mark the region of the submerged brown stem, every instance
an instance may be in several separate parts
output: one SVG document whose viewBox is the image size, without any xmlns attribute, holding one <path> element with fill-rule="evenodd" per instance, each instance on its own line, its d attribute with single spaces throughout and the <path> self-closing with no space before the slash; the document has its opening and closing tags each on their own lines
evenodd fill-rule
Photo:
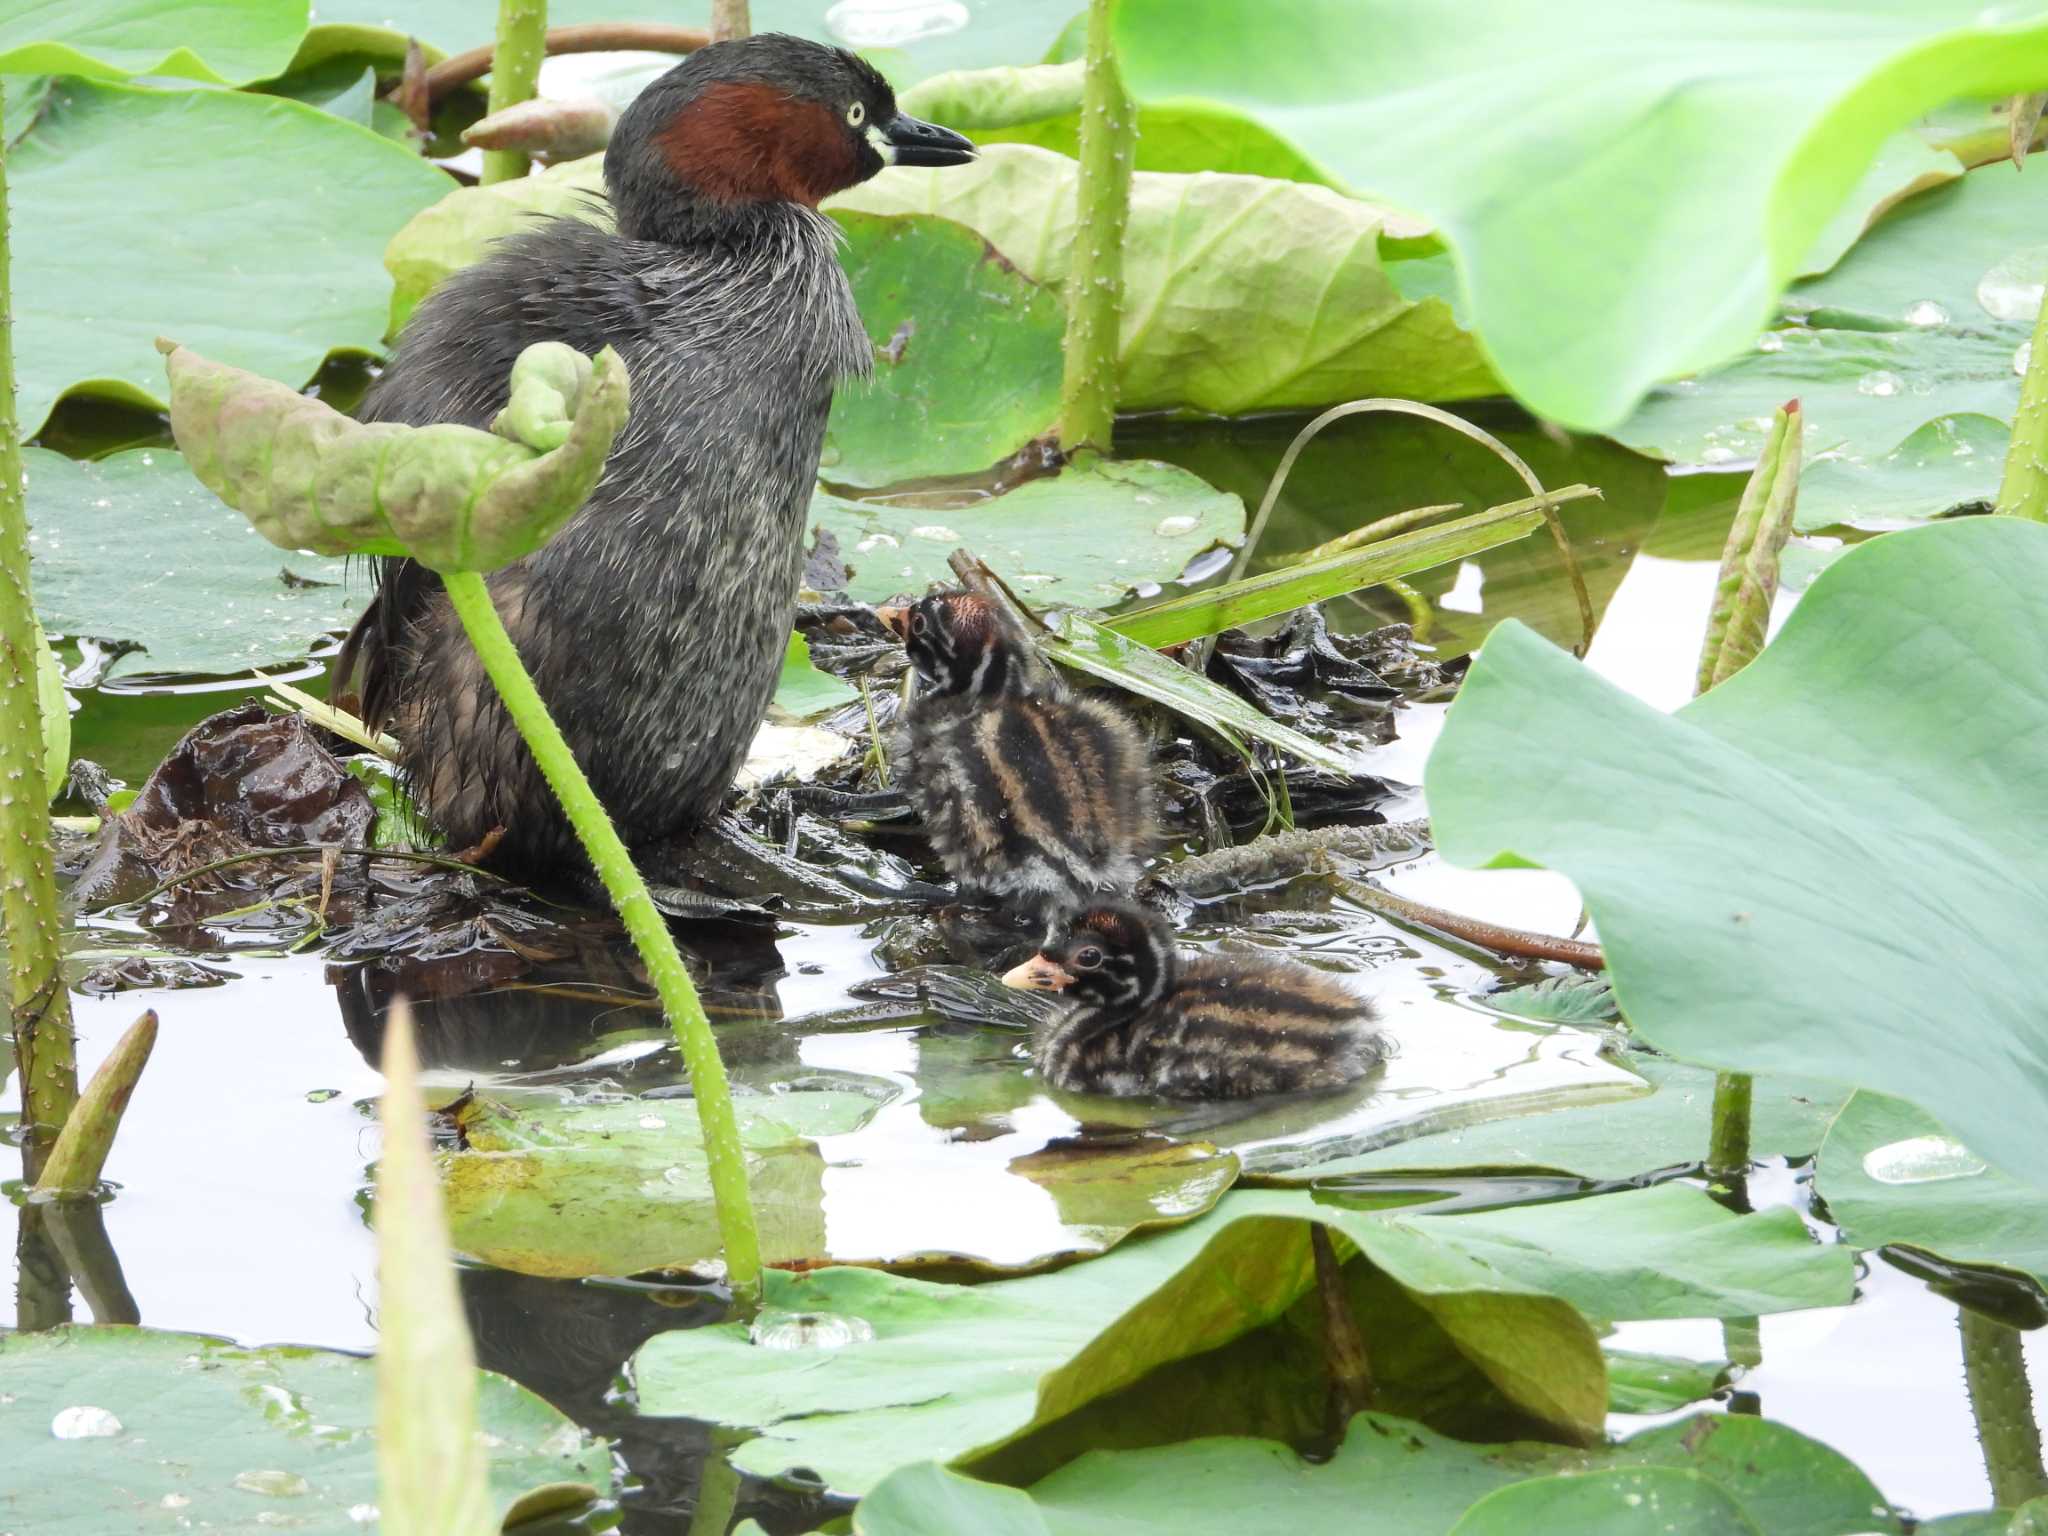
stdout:
<svg viewBox="0 0 2048 1536">
<path fill-rule="evenodd" d="M 705 29 L 661 23 L 629 23 L 620 22 L 571 25 L 549 28 L 545 36 L 546 55 L 632 50 L 687 54 L 708 45 L 712 38 Z M 428 102 L 438 101 L 441 97 L 490 73 L 496 46 L 492 43 L 453 55 L 426 71 L 425 90 Z"/>
<path fill-rule="evenodd" d="M 1340 1444 L 1352 1417 L 1373 1406 L 1376 1394 L 1367 1348 L 1353 1310 L 1341 1263 L 1337 1259 L 1327 1228 L 1321 1222 L 1310 1221 L 1310 1239 L 1324 1328 L 1325 1359 L 1329 1369 L 1328 1401 L 1332 1444 Z"/>
<path fill-rule="evenodd" d="M 1347 896 L 1372 910 L 1407 923 L 1430 928 L 1496 953 L 1542 960 L 1561 961 L 1586 970 L 1604 970 L 1604 954 L 1598 946 L 1581 941 L 1512 928 L 1451 912 L 1395 894 L 1376 884 L 1333 874 L 1331 878 Z"/>
</svg>

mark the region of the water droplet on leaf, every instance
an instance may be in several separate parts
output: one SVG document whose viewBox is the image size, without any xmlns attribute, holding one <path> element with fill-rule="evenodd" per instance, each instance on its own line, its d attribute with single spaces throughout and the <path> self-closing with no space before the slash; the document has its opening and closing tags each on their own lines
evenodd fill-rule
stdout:
<svg viewBox="0 0 2048 1536">
<path fill-rule="evenodd" d="M 1878 1182 L 1895 1185 L 1933 1182 L 1979 1175 L 1986 1171 L 1988 1165 L 1957 1141 L 1942 1135 L 1926 1135 L 1889 1143 L 1866 1154 L 1863 1163 L 1864 1173 Z"/>
<path fill-rule="evenodd" d="M 123 1432 L 123 1426 L 117 1417 L 108 1410 L 91 1406 L 75 1406 L 62 1409 L 52 1418 L 51 1435 L 61 1440 L 115 1437 Z"/>
<path fill-rule="evenodd" d="M 240 1472 L 232 1479 L 233 1486 L 244 1491 L 272 1497 L 299 1497 L 311 1492 L 311 1486 L 303 1476 L 284 1470 L 269 1469 Z"/>
<path fill-rule="evenodd" d="M 749 1327 L 750 1341 L 763 1348 L 784 1350 L 833 1349 L 873 1340 L 875 1336 L 873 1326 L 860 1318 L 825 1312 L 798 1312 L 772 1308 L 761 1311 Z"/>
</svg>

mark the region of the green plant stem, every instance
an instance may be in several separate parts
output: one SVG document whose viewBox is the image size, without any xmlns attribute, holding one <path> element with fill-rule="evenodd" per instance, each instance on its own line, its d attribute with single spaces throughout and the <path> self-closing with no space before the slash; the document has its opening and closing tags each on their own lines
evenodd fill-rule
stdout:
<svg viewBox="0 0 2048 1536">
<path fill-rule="evenodd" d="M 499 0 L 498 24 L 488 92 L 488 113 L 495 114 L 531 99 L 536 95 L 542 61 L 546 57 L 547 11 L 545 0 Z M 529 173 L 529 157 L 520 150 L 486 150 L 480 180 L 484 184 L 520 179 Z"/>
<path fill-rule="evenodd" d="M 1747 1175 L 1751 1162 L 1752 1079 L 1747 1075 L 1723 1072 L 1716 1075 L 1706 1170 L 1710 1178 L 1732 1182 Z"/>
<path fill-rule="evenodd" d="M 24 1173 L 31 1182 L 40 1176 L 42 1163 L 78 1098 L 76 1058 L 68 996 L 61 973 L 61 922 L 53 862 L 37 676 L 41 644 L 30 587 L 26 513 L 13 364 L 4 135 L 4 100 L 0 100 L 0 917 L 7 939 L 13 1038 L 25 1119 Z"/>
<path fill-rule="evenodd" d="M 731 1291 L 743 1311 L 758 1307 L 761 1290 L 761 1259 L 741 1140 L 725 1071 L 712 1030 L 672 937 L 630 855 L 535 688 L 490 597 L 483 577 L 471 572 L 443 572 L 444 588 L 486 671 L 565 812 L 642 959 L 682 1052 L 697 1102 Z"/>
<path fill-rule="evenodd" d="M 1114 0 L 1090 0 L 1078 149 L 1079 166 L 1077 243 L 1069 280 L 1059 438 L 1060 451 L 1069 455 L 1084 447 L 1111 449 L 1118 390 L 1118 369 L 1123 289 L 1123 243 L 1129 207 L 1135 140 L 1135 110 L 1121 84 L 1112 49 L 1111 18 Z"/>
<path fill-rule="evenodd" d="M 19 1205 L 16 1250 L 16 1329 L 25 1333 L 50 1329 L 71 1322 L 72 1276 L 51 1229 L 54 1203 L 30 1202 Z"/>
<path fill-rule="evenodd" d="M 1959 1313 L 1965 1379 L 1995 1503 L 1999 1508 L 2015 1508 L 2048 1492 L 2048 1472 L 2044 1472 L 2042 1439 L 2036 1417 L 2018 1330 L 1965 1307 Z"/>
<path fill-rule="evenodd" d="M 1997 513 L 2048 522 L 2048 302 L 2044 302 L 2030 345 L 2029 362 L 2021 383 L 2020 398 L 1996 507 Z"/>
</svg>

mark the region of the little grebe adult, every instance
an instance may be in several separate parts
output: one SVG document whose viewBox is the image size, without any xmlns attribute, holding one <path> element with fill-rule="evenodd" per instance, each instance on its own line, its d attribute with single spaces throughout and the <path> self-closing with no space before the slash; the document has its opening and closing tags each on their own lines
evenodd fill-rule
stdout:
<svg viewBox="0 0 2048 1536">
<path fill-rule="evenodd" d="M 1062 993 L 1070 1005 L 1041 1028 L 1033 1055 L 1048 1084 L 1066 1091 L 1122 1096 L 1215 1099 L 1334 1088 L 1363 1076 L 1388 1055 L 1373 1006 L 1332 976 L 1293 962 L 1238 956 L 1181 957 L 1165 917 L 1132 903 L 1095 904 L 1052 925 L 1040 953 L 1003 977 L 1008 986 Z"/>
<path fill-rule="evenodd" d="M 1146 742 L 1129 719 L 1105 698 L 1069 692 L 987 598 L 950 590 L 880 614 L 899 635 L 921 680 L 897 758 L 899 780 L 961 896 L 1041 922 L 1057 910 L 1132 889 L 1155 836 L 1153 770 Z"/>
<path fill-rule="evenodd" d="M 770 33 L 705 47 L 649 86 L 620 119 L 603 163 L 615 230 L 560 216 L 498 242 L 489 257 L 444 282 L 417 310 L 362 410 L 364 420 L 485 426 L 505 403 L 509 367 L 529 343 L 556 339 L 589 354 L 614 345 L 631 373 L 632 411 L 592 500 L 546 548 L 491 575 L 490 590 L 530 672 L 623 836 L 655 868 L 718 808 L 771 696 L 795 609 L 807 512 L 835 383 L 870 374 L 873 353 L 835 253 L 839 235 L 817 203 L 890 165 L 955 165 L 974 155 L 966 138 L 902 114 L 884 77 L 850 53 Z M 582 870 L 574 839 L 430 571 L 391 560 L 335 666 L 338 681 L 357 678 L 364 717 L 401 740 L 401 764 L 430 817 L 457 847 L 504 829 L 493 862 L 531 876 Z"/>
</svg>

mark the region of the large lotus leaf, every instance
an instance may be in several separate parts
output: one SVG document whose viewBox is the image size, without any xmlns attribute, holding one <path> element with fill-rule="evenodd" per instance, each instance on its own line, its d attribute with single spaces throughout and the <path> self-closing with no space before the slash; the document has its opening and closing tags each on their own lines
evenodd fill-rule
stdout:
<svg viewBox="0 0 2048 1536">
<path fill-rule="evenodd" d="M 443 1161 L 452 1244 L 458 1249 L 504 1270 L 561 1278 L 690 1267 L 720 1256 L 722 1246 L 694 1099 L 511 1107 L 480 1098 L 469 1101 L 457 1118 L 466 1146 Z M 875 1110 L 874 1101 L 856 1094 L 821 1091 L 779 1095 L 771 1101 L 740 1100 L 741 1129 L 764 1258 L 771 1263 L 813 1260 L 824 1254 L 823 1163 L 812 1138 L 854 1130 Z"/>
<path fill-rule="evenodd" d="M 1895 1244 L 1922 1250 L 1955 1263 L 2022 1271 L 2048 1287 L 2048 1192 L 2006 1177 L 1942 1132 L 1939 1124 L 1909 1104 L 1881 1094 L 1856 1093 L 1835 1121 L 1823 1145 L 1815 1185 L 1847 1241 L 1865 1249 Z"/>
<path fill-rule="evenodd" d="M 1519 1284 L 1567 1299 L 1589 1317 L 1605 1320 L 1742 1316 L 1849 1303 L 1853 1295 L 1853 1256 L 1845 1246 L 1816 1244 L 1790 1207 L 1738 1217 L 1691 1185 L 1668 1183 L 1589 1198 L 1463 1214 L 1427 1215 L 1427 1207 L 1362 1214 L 1373 1226 L 1346 1219 L 1342 1228 L 1379 1264 L 1407 1282 L 1425 1252 L 1513 1276 Z"/>
<path fill-rule="evenodd" d="M 1124 250 L 1125 305 L 1120 338 L 1121 409 L 1184 407 L 1231 415 L 1380 394 L 1453 401 L 1496 393 L 1499 386 L 1443 299 L 1403 297 L 1380 250 L 1390 213 L 1324 188 L 1249 176 L 1140 173 L 1134 176 Z M 834 199 L 835 208 L 938 215 L 972 227 L 1028 276 L 1053 287 L 1065 283 L 1078 234 L 1076 162 L 1049 151 L 1014 144 L 989 148 L 973 165 L 937 172 L 896 168 Z"/>
<path fill-rule="evenodd" d="M 213 0 L 197 6 L 164 5 L 160 0 L 15 0 L 0 17 L 0 75 L 41 73 L 103 79 L 142 75 L 171 76 L 237 85 L 275 75 L 285 69 L 308 25 L 309 0 Z"/>
<path fill-rule="evenodd" d="M 1235 1182 L 1237 1161 L 1211 1148 L 1146 1138 L 1050 1147 L 1022 1156 L 993 1160 L 964 1138 L 949 1151 L 915 1140 L 895 1156 L 885 1137 L 844 1159 L 828 1156 L 817 1141 L 855 1131 L 877 1110 L 876 1100 L 848 1092 L 807 1090 L 740 1102 L 764 1257 L 769 1263 L 958 1261 L 1012 1271 L 1110 1248 L 1136 1230 L 1183 1221 L 1205 1212 Z M 468 1148 L 446 1159 L 448 1194 L 455 1246 L 500 1268 L 556 1278 L 691 1267 L 718 1256 L 720 1244 L 693 1100 L 646 1100 L 623 1104 L 506 1107 L 478 1099 L 460 1114 Z M 1014 1211 L 1031 1208 L 1032 1220 L 989 1221 L 985 1213 Z"/>
<path fill-rule="evenodd" d="M 968 1530 L 1035 1536 L 1130 1536 L 1170 1529 L 1186 1536 L 1240 1536 L 1248 1507 L 1284 1512 L 1289 1536 L 1354 1536 L 1367 1509 L 1373 1536 L 1441 1536 L 1472 1506 L 1509 1487 L 1549 1488 L 1554 1482 L 1654 1470 L 1700 1480 L 1737 1505 L 1752 1529 L 1778 1536 L 1842 1536 L 1849 1532 L 1891 1532 L 1898 1528 L 1871 1481 L 1838 1453 L 1784 1425 L 1749 1417 L 1702 1417 L 1640 1434 L 1611 1448 L 1584 1452 L 1535 1443 L 1475 1444 L 1443 1437 L 1410 1420 L 1368 1412 L 1357 1417 L 1333 1458 L 1314 1464 L 1271 1440 L 1214 1438 L 1136 1451 L 1091 1451 L 1022 1491 L 976 1481 L 927 1462 L 896 1471 L 863 1500 L 853 1515 L 858 1536 L 947 1536 Z M 1633 1522 L 1592 1528 L 1574 1521 L 1507 1526 L 1516 1532 L 1610 1530 L 1630 1536 L 1659 1536 L 1679 1526 L 1647 1502 L 1626 1508 Z"/>
<path fill-rule="evenodd" d="M 784 32 L 858 50 L 874 58 L 900 85 L 939 71 L 1033 62 L 1045 57 L 1073 18 L 1086 9 L 1081 0 L 962 0 L 956 4 L 836 6 L 829 0 L 751 0 L 750 17 L 754 30 Z M 322 0 L 307 49 L 328 53 L 343 47 L 399 58 L 410 35 L 444 54 L 492 43 L 496 12 L 474 0 L 414 0 L 398 10 L 384 0 Z M 679 10 L 672 0 L 550 0 L 547 14 L 550 26 L 641 21 L 702 26 L 708 14 L 703 7 Z"/>
<path fill-rule="evenodd" d="M 1055 424 L 1060 393 L 1065 309 L 1060 295 L 1020 273 L 975 232 L 943 219 L 878 217 L 843 211 L 836 215 L 846 237 L 841 256 L 874 349 L 876 378 L 869 384 L 845 383 L 835 394 L 819 471 L 828 482 L 852 486 L 879 486 L 913 478 L 980 472 L 1012 454 Z"/>
<path fill-rule="evenodd" d="M 1064 307 L 1060 298 L 996 254 L 979 235 L 943 218 L 879 218 L 852 211 L 839 216 L 846 238 L 841 257 L 875 351 L 875 379 L 843 384 L 836 394 L 820 466 L 826 481 L 858 487 L 982 471 L 1023 447 L 1054 424 L 1060 388 Z M 434 284 L 480 257 L 492 240 L 517 231 L 541 215 L 570 215 L 603 222 L 601 157 L 589 157 L 525 179 L 456 191 L 414 219 L 393 239 L 384 259 L 394 278 L 393 322 L 400 325 Z"/>
<path fill-rule="evenodd" d="M 636 1368 L 643 1411 L 687 1413 L 762 1432 L 735 1454 L 740 1467 L 763 1475 L 808 1466 L 841 1491 L 862 1492 L 894 1467 L 918 1459 L 973 1460 L 1138 1381 L 1155 1368 L 1215 1349 L 1279 1319 L 1311 1283 L 1304 1219 L 1336 1227 L 1397 1290 L 1418 1323 L 1440 1330 L 1509 1404 L 1571 1436 L 1596 1432 L 1607 1408 L 1603 1362 L 1581 1311 L 1605 1318 L 1723 1315 L 1846 1302 L 1851 1288 L 1850 1254 L 1811 1244 L 1791 1212 L 1737 1219 L 1691 1187 L 1667 1187 L 1463 1218 L 1348 1210 L 1290 1192 L 1234 1192 L 1205 1219 L 1164 1235 L 1129 1241 L 1102 1259 L 1053 1274 L 962 1289 L 840 1268 L 769 1279 L 773 1305 L 862 1317 L 876 1337 L 820 1356 L 758 1350 L 737 1324 L 662 1336 L 643 1349 Z"/>
<path fill-rule="evenodd" d="M 1610 1349 L 1605 1350 L 1608 1372 L 1610 1413 L 1621 1414 L 1662 1415 L 1709 1398 L 1728 1384 L 1729 1364 L 1723 1360 L 1699 1361 L 1688 1357 Z"/>
<path fill-rule="evenodd" d="M 596 486 L 613 440 L 626 423 L 630 392 L 624 364 L 609 346 L 590 361 L 561 343 L 545 342 L 523 350 L 510 371 L 510 402 L 488 432 L 452 423 L 417 428 L 391 423 L 362 424 L 283 384 L 166 344 L 173 433 L 195 477 L 238 510 L 273 544 L 331 554 L 409 554 L 433 570 L 492 571 L 540 547 L 576 513 Z"/>
<path fill-rule="evenodd" d="M 1142 101 L 1205 99 L 1255 116 L 1352 189 L 1434 219 L 1456 251 L 1472 317 L 1503 382 L 1536 412 L 1582 429 L 1613 427 L 1656 381 L 1718 362 L 1748 347 L 1779 293 L 1891 133 L 1945 99 L 2038 89 L 2048 42 L 2048 9 L 2035 2 L 1987 12 L 1976 0 L 1827 0 L 1791 18 L 1771 0 L 1703 0 L 1682 7 L 1599 0 L 1535 7 L 1518 0 L 1475 0 L 1448 26 L 1437 12 L 1389 0 L 1301 0 L 1279 27 L 1255 0 L 1128 0 L 1116 13 L 1118 53 L 1127 84 Z"/>
<path fill-rule="evenodd" d="M 904 110 L 968 134 L 982 149 L 1000 143 L 1028 144 L 1076 157 L 1083 63 L 1078 59 L 1067 63 L 1002 67 L 948 73 L 927 78 L 899 98 Z M 1249 118 L 1198 103 L 1149 107 L 1139 110 L 1133 165 L 1139 171 L 1191 173 L 1207 171 L 1321 183 L 1327 179 L 1301 153 Z"/>
<path fill-rule="evenodd" d="M 946 557 L 964 544 L 1031 600 L 1105 609 L 1124 600 L 1137 586 L 1170 582 L 1201 552 L 1217 544 L 1238 542 L 1244 533 L 1244 507 L 1238 497 L 1212 488 L 1185 470 L 1150 460 L 1108 460 L 1090 456 L 1048 477 L 1027 480 L 995 498 L 916 497 L 892 501 L 855 501 L 821 491 L 812 499 L 811 521 L 836 535 L 850 571 L 848 590 L 863 602 L 922 592 L 932 582 L 955 583 Z"/>
<path fill-rule="evenodd" d="M 1689 1536 L 1765 1536 L 1762 1528 L 1747 1519 L 1738 1503 L 1717 1485 L 1691 1472 L 1662 1468 L 1627 1468 L 1525 1482 L 1489 1495 L 1457 1522 L 1450 1536 L 1519 1536 L 1531 1530 L 1571 1531 L 1586 1536 L 1656 1536 L 1681 1530 Z"/>
<path fill-rule="evenodd" d="M 386 296 L 375 258 L 398 227 L 448 189 L 449 179 L 410 150 L 313 107 L 282 98 L 216 90 L 165 92 L 68 80 L 57 85 L 33 130 L 9 154 L 16 360 L 23 431 L 34 433 L 59 397 L 74 388 L 156 410 L 165 404 L 155 337 L 169 333 L 228 362 L 271 376 L 303 381 L 332 349 L 375 350 L 383 330 Z"/>
<path fill-rule="evenodd" d="M 1125 251 L 1126 307 L 1122 325 L 1120 405 L 1127 410 L 1184 406 L 1230 414 L 1384 394 L 1453 400 L 1493 394 L 1499 388 L 1442 296 L 1403 297 L 1389 266 L 1422 266 L 1422 259 L 1383 263 L 1380 244 L 1388 212 L 1315 187 L 1251 176 L 1140 174 L 1134 180 Z M 1074 161 L 1024 145 L 997 145 L 971 165 L 935 171 L 893 168 L 828 203 L 857 239 L 847 264 L 887 382 L 888 352 L 900 332 L 906 363 L 915 366 L 928 321 L 905 333 L 884 285 L 901 281 L 890 264 L 862 255 L 860 214 L 929 215 L 969 227 L 1024 278 L 1055 291 L 1065 282 L 1076 229 Z M 397 284 L 393 317 L 401 319 L 433 283 L 479 257 L 490 239 L 513 231 L 535 213 L 587 213 L 586 196 L 603 185 L 595 159 L 570 163 L 520 182 L 460 191 L 416 219 L 393 242 L 385 258 Z M 999 397 L 978 366 L 949 356 L 940 398 L 959 415 L 987 395 L 1019 431 L 1028 413 Z M 893 304 L 910 306 L 904 318 L 937 312 L 927 272 Z M 1017 320 L 999 313 L 969 326 L 970 336 Z M 827 456 L 826 479 L 853 478 Z M 1051 423 L 1048 407 L 1017 443 Z M 1401 249 L 1434 252 L 1428 240 L 1410 240 Z"/>
<path fill-rule="evenodd" d="M 1798 275 L 1805 278 L 1830 270 L 1884 216 L 1912 195 L 1952 181 L 1964 174 L 1965 166 L 1953 152 L 1935 146 L 1920 132 L 1909 129 L 1893 135 L 1880 148 L 1858 186 L 1821 233 L 1801 264 Z"/>
<path fill-rule="evenodd" d="M 204 1336 L 120 1327 L 94 1327 L 0 1335 L 0 1462 L 8 1469 L 0 1496 L 8 1529 L 48 1536 L 98 1536 L 207 1530 L 244 1536 L 285 1528 L 315 1536 L 354 1536 L 378 1501 L 374 1364 L 360 1357 L 300 1348 L 241 1349 Z M 479 1375 L 478 1420 L 486 1436 L 492 1498 L 501 1510 L 527 1490 L 554 1481 L 610 1487 L 609 1452 L 533 1393 L 495 1374 Z"/>
<path fill-rule="evenodd" d="M 89 463 L 37 448 L 24 449 L 29 506 L 32 586 L 39 615 L 52 634 L 141 642 L 145 650 L 120 664 L 133 671 L 233 674 L 302 656 L 324 635 L 352 623 L 362 601 L 345 587 L 343 560 L 300 553 L 283 555 L 187 472 L 182 456 L 169 449 L 132 449 Z"/>
<path fill-rule="evenodd" d="M 1800 485 L 1798 523 L 1809 528 L 1840 522 L 1891 523 L 1995 499 L 2019 388 L 2018 353 L 2031 336 L 2048 267 L 2048 169 L 2031 157 L 2020 174 L 2000 163 L 1913 198 L 1887 218 L 1827 275 L 1796 285 L 1785 297 L 1783 321 L 1727 366 L 1655 392 L 1615 434 L 1632 447 L 1680 462 L 1714 465 L 1755 457 L 1776 403 L 1797 396 L 1806 422 L 1807 468 Z"/>
<path fill-rule="evenodd" d="M 1708 1147 L 1715 1074 L 1659 1056 L 1632 1052 L 1622 1057 L 1625 1065 L 1651 1083 L 1655 1092 L 1614 1102 L 1546 1108 L 1430 1134 L 1318 1165 L 1280 1170 L 1269 1176 L 1278 1182 L 1307 1182 L 1354 1174 L 1397 1174 L 1460 1170 L 1554 1171 L 1600 1181 L 1629 1179 L 1664 1168 L 1700 1162 Z M 1752 1152 L 1758 1157 L 1812 1155 L 1847 1094 L 1825 1082 L 1767 1076 L 1756 1080 L 1753 1091 Z"/>
<path fill-rule="evenodd" d="M 1597 924 L 1624 1016 L 1651 1043 L 1691 1060 L 1731 1070 L 1827 1077 L 1911 1099 L 2016 1177 L 2041 1178 L 2037 1127 L 2048 1101 L 2048 1022 L 2033 1004 L 2041 868 L 2048 855 L 2048 819 L 2035 788 L 2048 742 L 2048 654 L 2038 642 L 2038 595 L 2048 581 L 2048 529 L 2016 519 L 1975 518 L 1896 533 L 1855 547 L 1824 571 L 1758 661 L 1670 717 L 1638 702 L 1513 622 L 1495 629 L 1453 706 L 1427 768 L 1427 789 L 1440 850 L 1455 863 L 1528 862 L 1559 869 L 1576 881 Z"/>
</svg>

